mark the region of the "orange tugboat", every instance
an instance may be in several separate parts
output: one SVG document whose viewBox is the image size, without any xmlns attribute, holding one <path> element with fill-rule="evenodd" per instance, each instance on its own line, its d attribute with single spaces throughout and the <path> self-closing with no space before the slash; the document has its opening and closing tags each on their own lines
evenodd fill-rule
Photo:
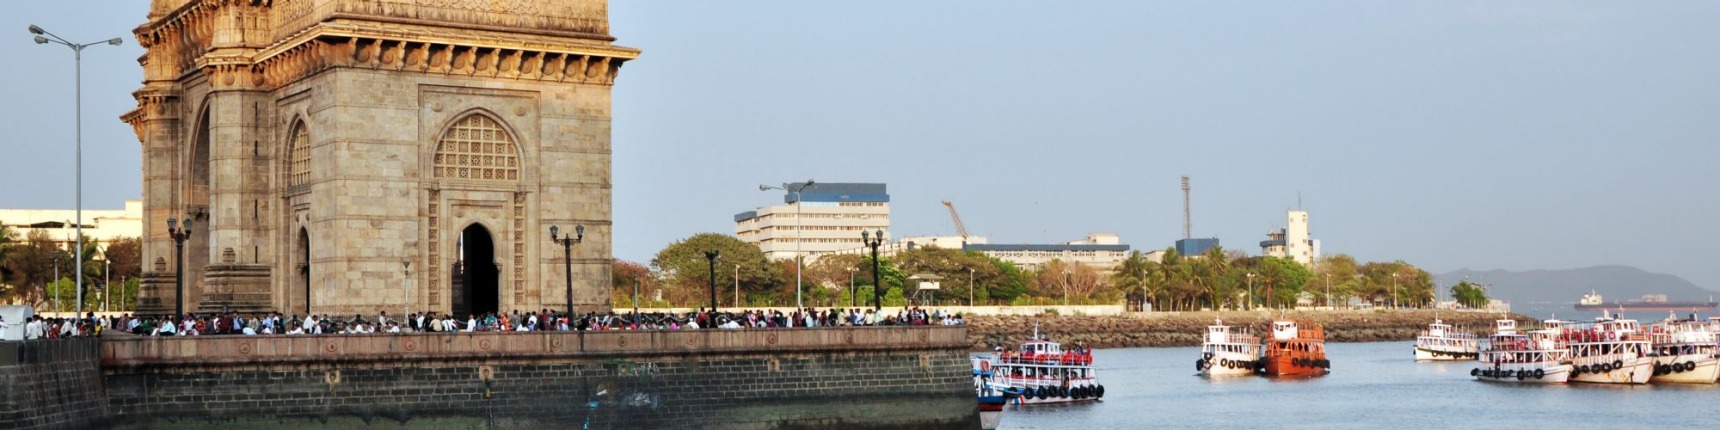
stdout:
<svg viewBox="0 0 1720 430">
<path fill-rule="evenodd" d="M 1270 336 L 1265 343 L 1263 373 L 1268 376 L 1289 375 L 1323 375 L 1329 372 L 1330 364 L 1325 355 L 1323 328 L 1317 325 L 1301 328 L 1292 320 L 1273 320 Z"/>
</svg>

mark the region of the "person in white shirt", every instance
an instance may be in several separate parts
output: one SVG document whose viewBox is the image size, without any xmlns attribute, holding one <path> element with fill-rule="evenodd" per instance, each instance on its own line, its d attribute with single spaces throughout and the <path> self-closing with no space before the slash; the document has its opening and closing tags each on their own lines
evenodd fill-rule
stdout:
<svg viewBox="0 0 1720 430">
<path fill-rule="evenodd" d="M 304 334 L 303 328 L 295 326 L 290 328 L 290 330 L 285 334 L 291 335 L 295 335 Z"/>
<path fill-rule="evenodd" d="M 466 323 L 466 332 L 472 332 L 476 330 L 477 322 L 474 315 L 470 315 Z"/>
<path fill-rule="evenodd" d="M 401 330 L 398 324 L 390 323 L 388 327 L 387 333 L 394 334 L 400 334 Z"/>
</svg>

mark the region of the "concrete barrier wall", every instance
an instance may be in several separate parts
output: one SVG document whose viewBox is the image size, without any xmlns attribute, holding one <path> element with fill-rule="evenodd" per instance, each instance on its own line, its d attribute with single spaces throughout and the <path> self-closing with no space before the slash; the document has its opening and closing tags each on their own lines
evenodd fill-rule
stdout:
<svg viewBox="0 0 1720 430">
<path fill-rule="evenodd" d="M 1037 315 L 1049 312 L 1054 312 L 1061 315 L 1085 315 L 1092 316 L 1119 315 L 1127 313 L 1123 304 L 1111 305 L 1025 306 L 926 306 L 921 309 L 942 311 L 967 315 Z M 724 308 L 718 309 L 726 312 L 740 310 L 746 310 L 791 313 L 796 309 L 792 307 L 744 307 L 742 308 Z M 660 312 L 684 314 L 698 310 L 697 308 L 639 308 L 640 313 Z M 904 308 L 900 307 L 883 307 L 882 311 L 889 315 L 894 315 Z M 613 312 L 624 314 L 634 309 L 629 307 L 614 307 Z M 862 311 L 873 309 L 869 306 L 861 306 Z M 817 308 L 822 310 L 827 308 Z"/>
<path fill-rule="evenodd" d="M 95 338 L 63 339 L 0 342 L 0 429 L 38 429 L 83 428 L 100 425 L 105 414 L 107 403 L 104 395 L 98 358 L 100 346 Z"/>
<path fill-rule="evenodd" d="M 588 423 L 594 428 L 974 428 L 977 424 L 967 358 L 965 327 L 871 327 L 838 329 L 559 332 L 167 338 L 135 337 L 103 340 L 102 357 L 111 420 L 117 428 L 231 428 L 248 426 L 334 428 L 576 428 Z"/>
</svg>

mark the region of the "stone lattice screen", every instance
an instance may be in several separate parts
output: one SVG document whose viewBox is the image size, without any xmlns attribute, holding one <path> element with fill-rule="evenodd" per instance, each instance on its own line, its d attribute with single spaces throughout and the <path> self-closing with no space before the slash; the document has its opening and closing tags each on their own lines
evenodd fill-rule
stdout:
<svg viewBox="0 0 1720 430">
<path fill-rule="evenodd" d="M 438 146 L 434 161 L 434 177 L 441 178 L 483 180 L 519 180 L 518 150 L 511 137 L 497 122 L 483 115 L 470 115 L 456 123 L 443 137 Z"/>
</svg>

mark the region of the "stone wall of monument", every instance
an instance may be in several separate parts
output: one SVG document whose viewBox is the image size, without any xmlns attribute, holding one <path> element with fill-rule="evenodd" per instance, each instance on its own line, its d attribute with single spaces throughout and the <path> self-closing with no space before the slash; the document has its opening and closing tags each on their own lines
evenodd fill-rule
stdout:
<svg viewBox="0 0 1720 430">
<path fill-rule="evenodd" d="M 611 250 L 610 91 L 622 63 L 638 56 L 639 50 L 615 45 L 607 30 L 607 0 L 280 0 L 269 2 L 154 1 L 147 23 L 135 29 L 138 42 L 149 50 L 141 60 L 146 84 L 136 94 L 139 107 L 121 118 L 133 125 L 144 149 L 145 275 L 138 308 L 141 313 L 163 313 L 183 299 L 186 310 L 339 314 L 395 309 L 451 311 L 459 233 L 468 226 L 483 226 L 495 243 L 493 263 L 498 269 L 494 306 L 499 310 L 559 309 L 569 303 L 561 255 L 547 240 L 548 226 L 586 226 L 586 239 L 573 250 L 573 303 L 579 312 L 607 309 Z M 439 143 L 471 114 L 487 117 L 500 135 L 487 135 L 449 159 L 470 164 L 472 176 L 435 169 Z M 183 295 L 170 283 L 178 258 L 163 227 L 170 216 L 198 222 L 186 244 Z M 511 151 L 489 145 L 505 138 Z"/>
<path fill-rule="evenodd" d="M 98 341 L 92 338 L 19 341 L 0 341 L 0 428 L 25 430 L 36 429 L 87 428 L 101 425 L 106 415 L 107 400 L 103 390 Z"/>
<path fill-rule="evenodd" d="M 111 421 L 119 428 L 235 428 L 256 427 L 375 428 L 575 428 L 689 428 L 746 429 L 785 428 L 975 428 L 977 423 L 966 351 L 965 328 L 956 327 L 762 330 L 739 331 L 478 333 L 363 336 L 184 338 L 126 338 L 106 340 L 103 359 Z"/>
</svg>

